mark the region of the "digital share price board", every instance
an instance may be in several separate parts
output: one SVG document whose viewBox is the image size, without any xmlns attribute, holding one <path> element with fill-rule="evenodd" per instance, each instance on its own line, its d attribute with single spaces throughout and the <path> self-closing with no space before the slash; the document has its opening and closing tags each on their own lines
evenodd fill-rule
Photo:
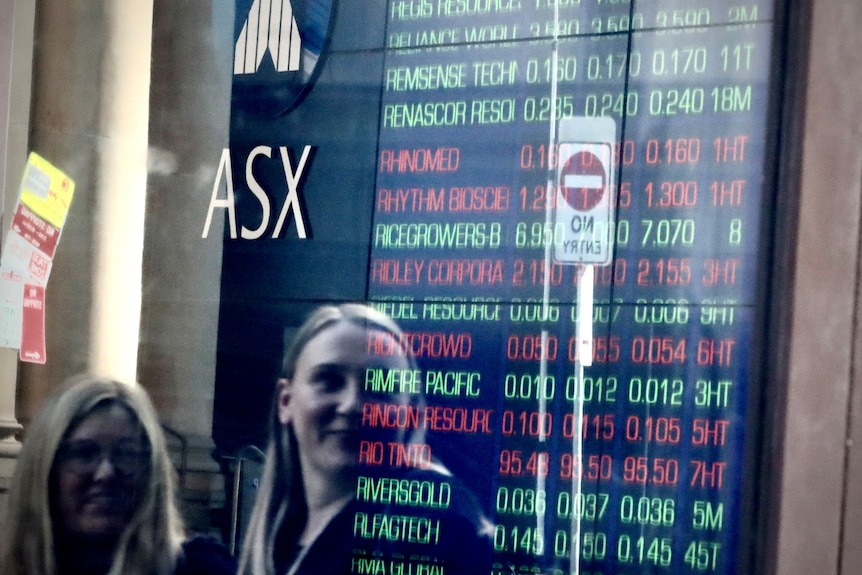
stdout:
<svg viewBox="0 0 862 575">
<path fill-rule="evenodd" d="M 225 452 L 265 438 L 263 424 L 280 356 L 283 325 L 294 326 L 319 302 L 365 300 L 399 322 L 424 374 L 410 389 L 426 397 L 422 410 L 387 409 L 385 398 L 363 410 L 363 425 L 371 430 L 425 428 L 429 443 L 414 451 L 397 445 L 372 445 L 361 455 L 363 465 L 401 469 L 438 459 L 474 491 L 493 527 L 494 573 L 670 574 L 689 573 L 729 574 L 741 571 L 749 454 L 755 435 L 749 423 L 758 396 L 752 369 L 760 260 L 767 157 L 773 144 L 768 130 L 775 6 L 766 0 L 394 0 L 340 3 L 313 25 L 299 21 L 299 35 L 312 26 L 319 32 L 313 85 L 279 109 L 235 81 L 230 150 L 238 225 L 268 227 L 259 241 L 225 236 L 214 439 Z M 396 375 L 368 378 L 367 390 L 399 392 Z M 591 339 L 585 348 L 579 332 L 586 297 L 591 300 Z M 237 2 L 235 41 L 257 2 Z M 273 226 L 285 196 L 295 202 L 278 234 Z M 423 516 L 420 501 L 401 510 L 405 516 Z M 273 209 L 263 212 L 258 191 L 270 195 Z"/>
</svg>

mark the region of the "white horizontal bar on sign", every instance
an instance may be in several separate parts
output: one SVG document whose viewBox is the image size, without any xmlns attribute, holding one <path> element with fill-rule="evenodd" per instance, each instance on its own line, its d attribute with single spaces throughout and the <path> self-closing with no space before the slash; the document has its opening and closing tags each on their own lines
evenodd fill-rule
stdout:
<svg viewBox="0 0 862 575">
<path fill-rule="evenodd" d="M 596 175 L 567 175 L 564 179 L 564 187 L 571 188 L 601 188 L 603 184 L 603 177 Z"/>
</svg>

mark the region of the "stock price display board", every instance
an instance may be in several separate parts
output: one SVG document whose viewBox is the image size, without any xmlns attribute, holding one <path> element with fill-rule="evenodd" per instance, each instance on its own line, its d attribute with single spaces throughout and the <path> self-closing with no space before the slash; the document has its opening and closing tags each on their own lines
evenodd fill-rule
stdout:
<svg viewBox="0 0 862 575">
<path fill-rule="evenodd" d="M 241 157 L 233 171 L 241 172 L 246 151 L 262 139 L 285 139 L 298 151 L 306 140 L 318 146 L 302 187 L 314 236 L 257 244 L 226 242 L 216 421 L 242 428 L 228 380 L 248 378 L 248 354 L 235 327 L 249 321 L 248 297 L 264 301 L 284 319 L 323 300 L 364 299 L 399 322 L 423 370 L 420 382 L 405 382 L 381 375 L 365 382 L 370 391 L 397 391 L 400 384 L 423 394 L 428 405 L 416 412 L 366 405 L 362 424 L 370 429 L 423 427 L 429 443 L 416 452 L 375 444 L 362 453 L 362 465 L 404 468 L 437 458 L 473 490 L 493 526 L 494 573 L 570 573 L 625 575 L 640 573 L 737 573 L 744 554 L 741 535 L 749 527 L 745 513 L 757 394 L 752 374 L 758 313 L 767 165 L 773 143 L 768 128 L 775 7 L 769 1 L 641 0 L 392 0 L 361 15 L 341 3 L 336 19 L 360 18 L 351 25 L 380 30 L 349 43 L 337 20 L 328 61 L 307 100 L 286 116 L 253 121 L 239 112 L 232 121 L 231 153 Z M 566 238 L 576 219 L 557 220 L 561 164 L 569 156 L 558 129 L 568 118 L 611 118 L 615 130 L 608 159 L 613 176 L 612 219 L 598 240 L 610 242 L 610 262 L 595 266 L 592 357 L 580 358 L 578 298 L 582 266 L 549 258 L 552 249 L 586 258 L 603 247 Z M 314 212 L 355 210 L 350 230 L 329 230 Z M 363 80 L 344 87 L 326 69 L 355 71 Z M 248 262 L 279 271 L 254 284 Z M 418 504 L 403 513 L 422 516 Z"/>
</svg>

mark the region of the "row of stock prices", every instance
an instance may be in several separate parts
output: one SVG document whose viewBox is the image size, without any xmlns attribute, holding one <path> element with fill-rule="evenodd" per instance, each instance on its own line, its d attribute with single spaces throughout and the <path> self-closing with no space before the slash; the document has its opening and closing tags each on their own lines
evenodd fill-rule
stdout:
<svg viewBox="0 0 862 575">
<path fill-rule="evenodd" d="M 369 270 L 370 300 L 404 327 L 407 344 L 425 371 L 417 383 L 429 405 L 419 419 L 391 417 L 375 425 L 423 426 L 430 431 L 424 455 L 384 446 L 364 463 L 408 466 L 438 458 L 474 491 L 493 525 L 494 573 L 734 573 L 737 567 L 747 432 L 751 336 L 753 330 L 767 132 L 773 8 L 768 2 L 682 0 L 392 0 L 388 7 L 376 187 Z M 553 220 L 561 146 L 553 134 L 561 118 L 604 116 L 615 120 L 612 260 L 595 268 L 592 358 L 580 377 L 577 339 L 579 266 L 556 262 L 546 255 L 548 246 L 563 240 L 567 223 Z"/>
</svg>

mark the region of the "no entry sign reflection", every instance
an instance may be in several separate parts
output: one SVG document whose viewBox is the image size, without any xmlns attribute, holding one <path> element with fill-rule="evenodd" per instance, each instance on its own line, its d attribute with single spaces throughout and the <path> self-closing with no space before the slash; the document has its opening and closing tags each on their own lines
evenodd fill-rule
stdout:
<svg viewBox="0 0 862 575">
<path fill-rule="evenodd" d="M 573 154 L 562 167 L 560 177 L 561 191 L 567 204 L 578 211 L 588 211 L 597 207 L 606 193 L 607 183 L 607 170 L 602 160 L 591 150 L 582 150 Z"/>
</svg>

